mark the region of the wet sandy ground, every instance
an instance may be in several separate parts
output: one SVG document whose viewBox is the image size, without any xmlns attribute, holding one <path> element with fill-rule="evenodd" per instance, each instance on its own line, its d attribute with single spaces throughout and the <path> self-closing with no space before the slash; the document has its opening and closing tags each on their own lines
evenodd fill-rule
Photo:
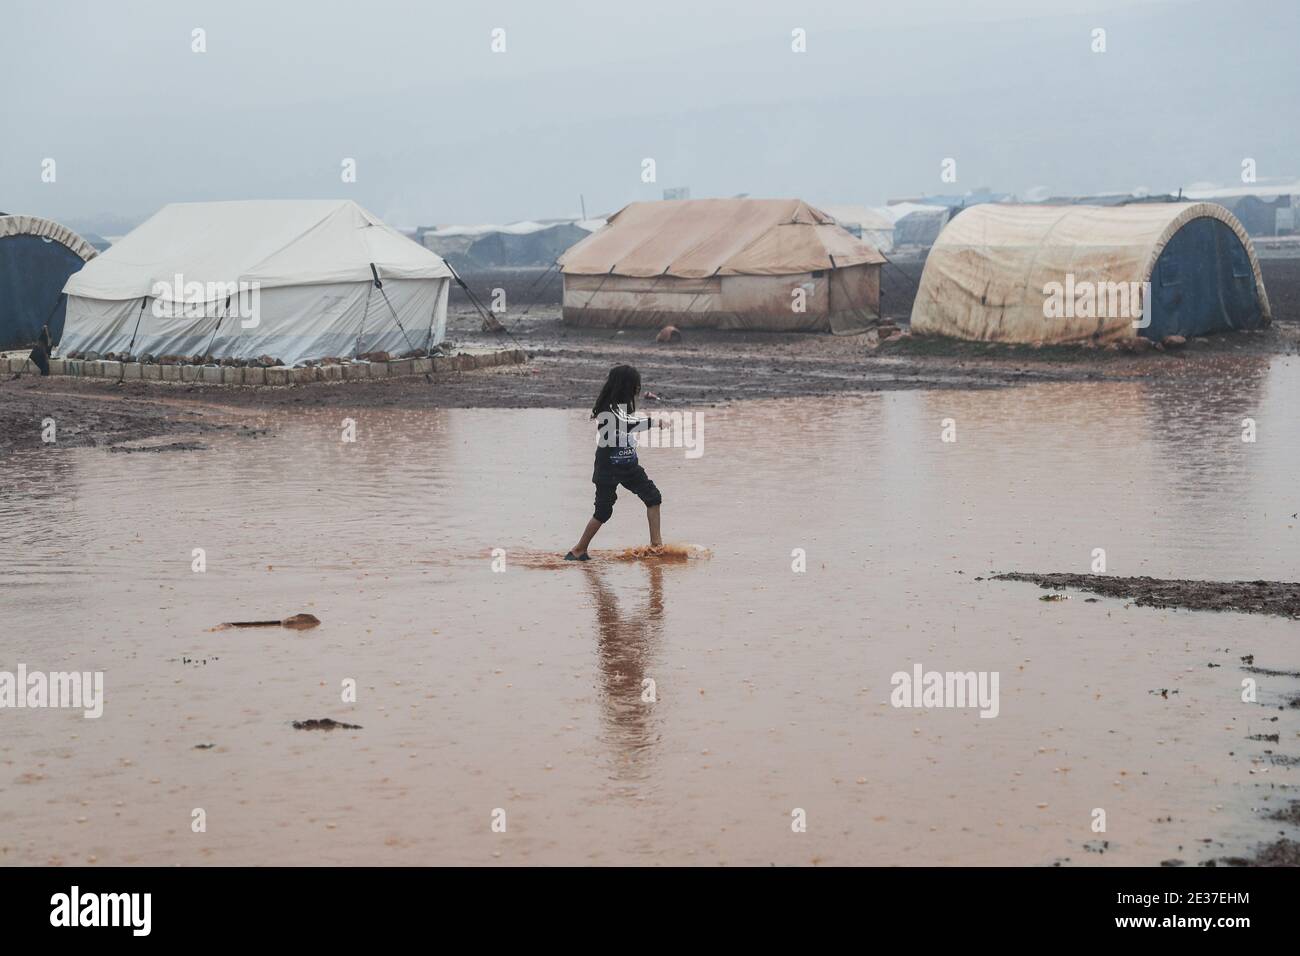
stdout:
<svg viewBox="0 0 1300 956">
<path fill-rule="evenodd" d="M 625 493 L 594 547 L 608 556 L 584 566 L 558 561 L 590 513 L 591 427 L 580 409 L 355 408 L 358 442 L 340 442 L 342 407 L 215 407 L 191 397 L 207 450 L 115 455 L 103 447 L 25 447 L 6 456 L 0 494 L 5 632 L 0 668 L 104 670 L 107 702 L 99 721 L 57 710 L 0 711 L 0 862 L 247 863 L 1147 864 L 1243 857 L 1298 831 L 1294 819 L 1270 819 L 1294 801 L 1300 736 L 1295 622 L 1284 618 L 1137 607 L 1117 598 L 1042 602 L 1034 585 L 987 579 L 1009 568 L 1087 572 L 1099 546 L 1116 576 L 1297 581 L 1300 362 L 1284 354 L 1218 358 L 1197 375 L 1037 384 L 1011 389 L 934 389 L 704 406 L 705 454 L 649 448 L 642 459 L 664 493 L 665 537 L 712 553 L 686 562 L 613 560 L 645 539 L 644 509 Z M 1000 712 L 891 707 L 892 674 L 928 669 L 999 672 Z M 298 611 L 321 618 L 314 630 L 208 630 L 220 621 L 276 619 Z M 295 730 L 292 723 L 326 717 L 361 729 Z M 1256 418 L 1258 442 L 1239 440 L 1244 416 Z M 192 548 L 205 548 L 207 571 L 191 571 Z M 193 809 L 206 811 L 207 832 L 191 832 Z M 941 441 L 942 419 L 955 420 L 957 442 Z M 807 833 L 791 832 L 794 810 L 806 811 Z M 1243 679 L 1257 682 L 1256 702 L 1241 701 Z M 343 681 L 356 681 L 357 702 L 342 702 Z M 1094 809 L 1106 811 L 1106 833 L 1093 832 Z M 806 572 L 792 571 L 795 548 L 806 552 Z M 492 832 L 495 810 L 505 811 L 506 833 Z"/>
<path fill-rule="evenodd" d="M 849 336 L 691 331 L 679 345 L 657 345 L 653 330 L 598 330 L 569 328 L 560 321 L 556 276 L 537 282 L 542 270 L 507 270 L 466 278 L 482 299 L 492 300 L 495 288 L 508 291 L 506 334 L 482 333 L 480 318 L 464 300 L 449 313 L 448 336 L 453 342 L 475 345 L 519 345 L 529 354 L 528 364 L 437 376 L 431 385 L 420 376 L 381 382 L 350 382 L 275 389 L 25 377 L 0 379 L 0 454 L 27 446 L 45 416 L 64 421 L 64 444 L 109 446 L 154 436 L 225 430 L 224 409 L 367 408 L 577 408 L 592 401 L 609 366 L 624 362 L 636 364 L 653 395 L 645 404 L 670 410 L 744 400 L 886 391 L 1000 388 L 1046 382 L 1137 381 L 1183 381 L 1188 388 L 1204 377 L 1230 380 L 1244 359 L 1300 354 L 1300 260 L 1266 260 L 1262 266 L 1276 321 L 1268 331 L 1196 338 L 1177 351 L 1137 355 L 1067 348 L 1034 348 L 914 339 L 870 349 L 865 336 Z M 882 274 L 884 314 L 905 327 L 922 261 L 887 264 Z"/>
<path fill-rule="evenodd" d="M 1176 352 L 1135 355 L 1068 348 L 1035 349 L 918 339 L 869 351 L 864 337 L 693 331 L 682 345 L 658 346 L 648 331 L 570 330 L 553 311 L 510 322 L 511 337 L 479 333 L 477 315 L 452 315 L 449 334 L 459 343 L 522 343 L 530 358 L 526 364 L 436 376 L 431 384 L 418 376 L 379 382 L 324 383 L 288 388 L 255 388 L 34 377 L 0 380 L 0 454 L 30 446 L 47 416 L 63 422 L 60 439 L 64 444 L 111 446 L 157 436 L 230 431 L 227 411 L 232 408 L 273 417 L 300 408 L 331 408 L 344 414 L 361 409 L 404 408 L 579 408 L 590 404 L 612 365 L 629 361 L 641 370 L 651 409 L 686 410 L 745 400 L 918 390 L 937 391 L 1004 388 L 1054 382 L 1144 382 L 1160 388 L 1198 388 L 1203 380 L 1218 379 L 1231 391 L 1238 376 L 1251 377 L 1272 358 L 1300 357 L 1300 324 L 1283 320 L 1265 332 L 1232 334 L 1196 340 Z"/>
</svg>

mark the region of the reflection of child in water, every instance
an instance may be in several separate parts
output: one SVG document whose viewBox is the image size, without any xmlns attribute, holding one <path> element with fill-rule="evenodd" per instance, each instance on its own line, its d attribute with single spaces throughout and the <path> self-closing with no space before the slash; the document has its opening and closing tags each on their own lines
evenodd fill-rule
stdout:
<svg viewBox="0 0 1300 956">
<path fill-rule="evenodd" d="M 616 777 L 626 781 L 645 779 L 651 771 L 657 735 L 651 722 L 651 709 L 646 706 L 646 693 L 653 694 L 653 683 L 648 676 L 655 673 L 664 615 L 663 568 L 657 562 L 646 565 L 649 587 L 638 586 L 632 592 L 643 599 L 636 606 L 622 610 L 617 593 L 602 580 L 601 564 L 588 565 L 582 574 L 593 595 L 597 628 L 597 648 L 601 685 L 600 704 L 606 740 L 613 750 Z"/>
<path fill-rule="evenodd" d="M 636 452 L 635 433 L 655 427 L 650 418 L 635 418 L 636 399 L 641 390 L 641 379 L 638 371 L 630 365 L 618 365 L 611 370 L 592 410 L 592 418 L 597 420 L 599 432 L 592 481 L 596 486 L 594 515 L 588 522 L 578 543 L 565 556 L 566 560 L 589 561 L 588 546 L 603 524 L 611 517 L 619 484 L 637 495 L 647 506 L 651 553 L 658 553 L 662 548 L 660 525 L 661 494 L 639 463 Z"/>
</svg>

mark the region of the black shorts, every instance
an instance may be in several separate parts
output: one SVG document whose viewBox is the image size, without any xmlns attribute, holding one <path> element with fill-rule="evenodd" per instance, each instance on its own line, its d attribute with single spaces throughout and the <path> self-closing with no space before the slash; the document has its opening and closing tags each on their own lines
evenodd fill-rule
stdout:
<svg viewBox="0 0 1300 956">
<path fill-rule="evenodd" d="M 612 514 L 614 504 L 617 498 L 617 489 L 620 485 L 639 497 L 648 508 L 662 504 L 662 496 L 652 480 L 647 475 L 644 469 L 638 465 L 626 470 L 598 472 L 592 478 L 596 486 L 594 518 L 603 523 L 608 521 Z"/>
</svg>

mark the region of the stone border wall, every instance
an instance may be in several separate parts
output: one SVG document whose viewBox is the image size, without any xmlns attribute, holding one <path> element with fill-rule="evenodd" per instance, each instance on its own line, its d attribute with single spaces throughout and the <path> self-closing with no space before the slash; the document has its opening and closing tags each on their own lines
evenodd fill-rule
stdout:
<svg viewBox="0 0 1300 956">
<path fill-rule="evenodd" d="M 382 379 L 470 370 L 527 362 L 522 348 L 505 349 L 465 350 L 452 355 L 391 360 L 386 362 L 359 362 L 301 367 L 251 367 L 141 364 L 99 360 L 50 359 L 50 375 L 132 381 L 153 381 L 223 385 L 282 386 L 321 382 Z M 9 357 L 5 362 L 9 373 L 39 374 L 37 367 L 25 358 Z"/>
</svg>

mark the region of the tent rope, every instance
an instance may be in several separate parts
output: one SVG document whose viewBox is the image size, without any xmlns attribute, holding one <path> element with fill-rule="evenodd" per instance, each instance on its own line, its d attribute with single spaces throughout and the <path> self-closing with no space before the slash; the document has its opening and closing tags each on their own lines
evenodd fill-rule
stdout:
<svg viewBox="0 0 1300 956">
<path fill-rule="evenodd" d="M 614 264 L 610 269 L 602 278 L 596 289 L 587 300 L 588 304 L 598 295 L 609 276 L 613 275 L 618 264 Z M 653 292 L 654 288 L 663 277 L 667 275 L 671 266 L 667 266 L 663 272 L 656 276 L 646 291 L 646 294 Z M 687 312 L 693 305 L 695 300 L 702 293 L 697 293 L 687 307 Z M 584 312 L 590 305 L 584 304 L 581 308 Z M 720 271 L 720 267 L 715 272 L 714 276 Z"/>
<path fill-rule="evenodd" d="M 225 305 L 222 315 L 218 317 L 217 323 L 207 346 L 203 354 L 205 358 L 211 354 L 212 345 L 224 319 L 228 315 L 231 297 L 229 294 L 225 301 Z"/>
<path fill-rule="evenodd" d="M 385 292 L 375 264 L 371 262 L 370 266 L 374 280 L 374 286 L 381 294 L 406 342 L 412 353 L 418 351 L 407 333 L 395 309 L 392 305 Z M 430 373 L 426 371 L 424 375 L 427 381 L 432 385 L 432 379 Z"/>
<path fill-rule="evenodd" d="M 894 260 L 890 259 L 882 253 L 882 257 L 885 258 L 885 262 L 892 266 L 906 277 L 912 282 L 914 288 L 919 292 L 919 281 L 895 262 Z"/>
<path fill-rule="evenodd" d="M 558 256 L 540 276 L 536 278 L 526 291 L 526 295 L 533 293 L 541 280 L 547 277 L 550 272 L 558 266 Z M 527 314 L 537 302 L 537 296 L 532 299 L 519 315 L 520 318 Z"/>
<path fill-rule="evenodd" d="M 682 313 L 684 315 L 689 315 L 695 303 L 698 299 L 706 290 L 702 289 L 696 293 L 688 304 L 686 308 Z M 652 283 L 649 291 L 653 291 L 654 284 L 667 273 L 667 269 L 666 271 L 656 278 L 655 283 Z M 715 268 L 715 273 L 708 278 L 713 278 L 719 275 L 722 266 Z"/>
<path fill-rule="evenodd" d="M 148 298 L 147 296 L 142 298 L 140 307 L 130 343 L 128 347 L 128 357 L 133 357 L 135 341 Z M 125 373 L 125 362 L 121 362 L 121 369 L 118 384 L 123 384 Z"/>
<path fill-rule="evenodd" d="M 464 281 L 450 263 L 446 263 L 447 267 L 481 319 L 486 319 L 490 318 L 488 311 L 472 290 Z M 502 329 L 520 349 L 524 351 L 524 346 L 505 325 L 492 319 L 495 324 L 500 325 Z M 485 323 L 489 328 L 491 323 Z"/>
<path fill-rule="evenodd" d="M 895 262 L 883 253 L 881 254 L 887 264 L 892 266 L 912 283 L 912 294 L 914 298 L 919 292 L 919 281 Z M 882 319 L 883 317 L 883 306 L 882 308 Z"/>
<path fill-rule="evenodd" d="M 532 293 L 540 281 L 545 278 L 559 265 L 557 257 L 539 277 L 535 278 L 526 291 L 525 295 Z M 515 318 L 514 327 L 518 328 L 524 317 L 539 300 L 538 296 L 534 295 L 531 301 Z M 509 328 L 502 323 L 502 329 L 514 341 L 522 347 Z M 557 270 L 554 276 L 559 276 L 562 274 Z M 550 287 L 548 285 L 543 287 L 542 291 Z"/>
</svg>

